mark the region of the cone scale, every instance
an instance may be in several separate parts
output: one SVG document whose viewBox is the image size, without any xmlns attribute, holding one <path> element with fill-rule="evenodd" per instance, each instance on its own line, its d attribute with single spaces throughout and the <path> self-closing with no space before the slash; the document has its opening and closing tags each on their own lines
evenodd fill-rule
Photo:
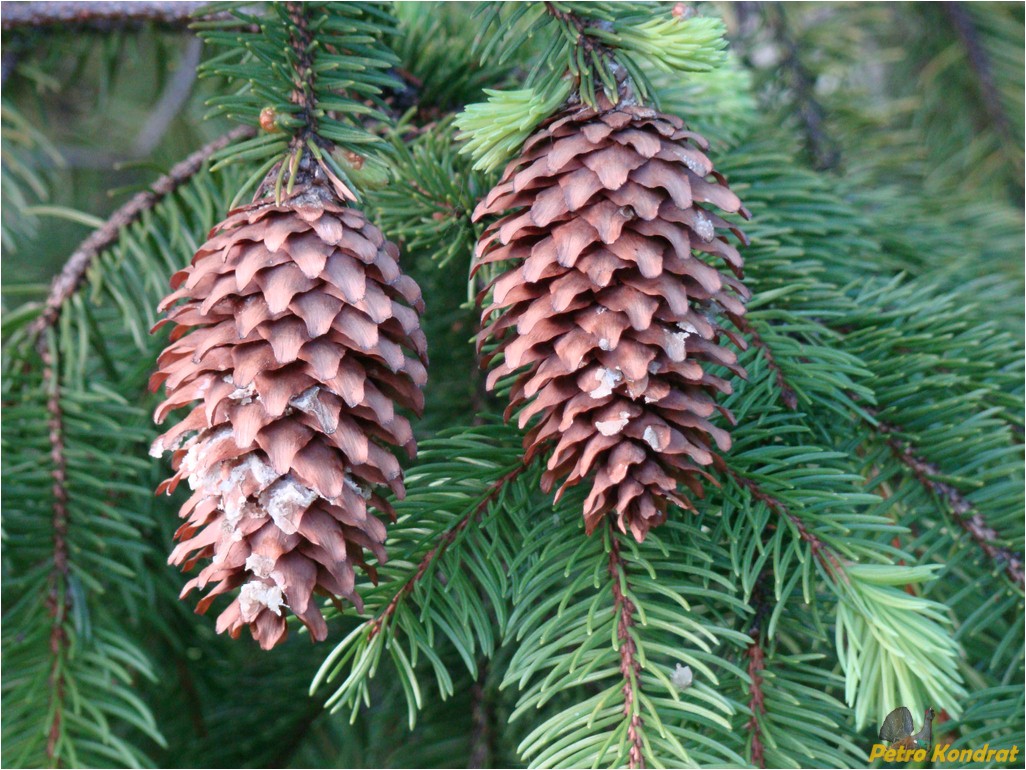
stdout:
<svg viewBox="0 0 1026 770">
<path fill-rule="evenodd" d="M 668 502 L 690 510 L 717 452 L 730 448 L 730 436 L 711 421 L 717 409 L 731 422 L 733 418 L 715 397 L 732 392 L 729 381 L 711 371 L 715 366 L 745 376 L 724 337 L 743 349 L 745 341 L 719 323 L 722 318 L 738 322 L 749 294 L 742 282 L 742 257 L 724 234 L 731 230 L 743 244 L 745 236 L 713 211 L 749 215 L 706 156 L 707 142 L 677 119 L 643 107 L 603 105 L 601 111 L 586 106 L 569 110 L 538 130 L 474 214 L 476 219 L 499 214 L 477 245 L 474 270 L 497 264 L 502 271 L 480 295 L 491 299 L 483 312 L 479 346 L 491 345 L 482 363 L 491 364 L 487 387 L 515 373 L 506 419 L 519 409 L 519 427 L 532 426 L 525 436 L 526 459 L 551 451 L 542 484 L 546 492 L 559 483 L 557 495 L 588 479 L 592 485 L 583 512 L 589 533 L 609 514 L 639 541 L 665 519 Z M 711 266 L 710 261 L 725 264 L 729 273 Z"/>
<path fill-rule="evenodd" d="M 191 407 L 186 417 L 154 442 L 152 454 L 171 451 L 174 474 L 157 489 L 170 495 L 182 480 L 194 491 L 179 513 L 185 521 L 175 534 L 179 543 L 168 560 L 187 569 L 204 564 L 182 591 L 206 590 L 196 609 L 203 614 L 218 596 L 231 593 L 232 599 L 217 619 L 217 630 L 237 637 L 245 626 L 265 650 L 287 637 L 287 612 L 299 617 L 315 641 L 326 638 L 327 629 L 314 593 L 362 605 L 355 587 L 355 567 L 366 567 L 366 553 L 384 562 L 385 525 L 372 512 L 395 516 L 384 494 L 404 495 L 402 473 L 392 448 L 403 447 L 412 458 L 416 448 L 409 423 L 397 410 L 422 411 L 427 344 L 418 319 L 424 305 L 418 285 L 399 270 L 399 251 L 359 211 L 344 204 L 315 165 L 285 201 L 261 200 L 231 213 L 197 251 L 190 266 L 172 276 L 172 293 L 160 304 L 174 330 L 149 385 L 155 390 L 163 384 L 167 396 L 154 415 L 159 424 L 176 408 Z"/>
</svg>

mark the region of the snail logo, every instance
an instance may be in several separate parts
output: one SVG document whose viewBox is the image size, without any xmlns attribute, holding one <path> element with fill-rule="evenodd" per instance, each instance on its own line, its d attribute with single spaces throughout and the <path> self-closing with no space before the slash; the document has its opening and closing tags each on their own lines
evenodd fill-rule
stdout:
<svg viewBox="0 0 1026 770">
<path fill-rule="evenodd" d="M 882 742 L 874 744 L 869 755 L 869 761 L 880 759 L 888 763 L 924 762 L 928 757 L 933 764 L 948 762 L 1014 762 L 1019 754 L 1019 747 L 1015 745 L 1004 749 L 991 749 L 988 743 L 978 748 L 952 749 L 950 743 L 933 745 L 932 724 L 936 712 L 930 707 L 925 710 L 922 728 L 916 733 L 911 711 L 906 707 L 900 706 L 888 714 L 879 730 L 879 737 Z"/>
<path fill-rule="evenodd" d="M 928 749 L 932 743 L 932 722 L 935 716 L 933 708 L 927 708 L 924 715 L 924 723 L 922 728 L 913 735 L 914 725 L 912 715 L 909 709 L 903 705 L 889 713 L 881 727 L 879 735 L 880 739 L 889 743 L 891 748 L 911 750 L 918 749 Z"/>
</svg>

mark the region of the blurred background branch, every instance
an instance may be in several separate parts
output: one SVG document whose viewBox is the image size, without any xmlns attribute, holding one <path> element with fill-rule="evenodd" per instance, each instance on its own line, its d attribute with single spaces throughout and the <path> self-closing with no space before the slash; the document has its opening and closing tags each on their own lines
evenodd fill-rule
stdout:
<svg viewBox="0 0 1026 770">
<path fill-rule="evenodd" d="M 170 29 L 188 29 L 189 24 L 194 20 L 192 14 L 209 3 L 203 2 L 152 2 L 146 1 L 112 2 L 82 0 L 78 1 L 33 2 L 4 2 L 2 8 L 2 29 L 6 31 L 25 27 L 72 26 L 85 26 L 100 30 L 108 30 L 118 26 L 154 24 Z"/>
</svg>

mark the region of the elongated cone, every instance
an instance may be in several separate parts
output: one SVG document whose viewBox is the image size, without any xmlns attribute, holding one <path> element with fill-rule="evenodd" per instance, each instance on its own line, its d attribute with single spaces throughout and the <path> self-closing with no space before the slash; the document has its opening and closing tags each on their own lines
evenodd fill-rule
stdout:
<svg viewBox="0 0 1026 770">
<path fill-rule="evenodd" d="M 161 423 L 171 410 L 194 404 L 187 417 L 153 443 L 153 454 L 171 450 L 175 474 L 157 489 L 170 494 L 183 478 L 195 492 L 180 510 L 184 518 L 170 562 L 188 569 L 198 562 L 207 562 L 181 593 L 210 588 L 196 609 L 204 613 L 218 595 L 240 589 L 218 619 L 217 630 L 237 637 L 244 625 L 266 650 L 286 638 L 286 608 L 306 624 L 314 641 L 324 639 L 328 630 L 313 594 L 340 597 L 360 607 L 353 566 L 364 566 L 365 551 L 384 561 L 385 527 L 368 509 L 395 516 L 379 489 L 386 487 L 401 498 L 404 492 L 400 467 L 389 446 L 400 445 L 413 455 L 415 446 L 409 422 L 395 408 L 422 410 L 426 340 L 418 324 L 423 301 L 416 283 L 399 271 L 397 250 L 358 210 L 342 205 L 327 186 L 312 182 L 280 205 L 265 200 L 232 212 L 196 253 L 190 266 L 172 276 L 173 290 L 159 309 L 170 309 L 164 323 L 176 324 L 150 384 L 154 390 L 163 384 L 168 395 L 154 416 Z"/>
<path fill-rule="evenodd" d="M 512 387 L 507 420 L 518 407 L 521 428 L 536 418 L 524 441 L 528 457 L 553 449 L 542 483 L 546 491 L 561 480 L 557 497 L 589 476 L 593 483 L 583 513 L 590 533 L 609 512 L 640 541 L 651 527 L 665 520 L 667 501 L 692 509 L 688 495 L 678 492 L 679 483 L 699 497 L 716 451 L 730 448 L 730 436 L 710 420 L 716 408 L 732 421 L 729 411 L 717 406 L 713 396 L 732 392 L 730 383 L 710 370 L 719 365 L 743 377 L 734 352 L 720 344 L 723 335 L 742 348 L 744 341 L 718 323 L 722 315 L 737 322 L 749 293 L 741 282 L 743 260 L 722 232 L 730 229 L 744 243 L 744 235 L 711 211 L 708 203 L 726 212 L 748 214 L 706 157 L 707 142 L 676 119 L 639 106 L 601 109 L 582 107 L 569 111 L 538 131 L 475 212 L 475 216 L 504 215 L 486 230 L 476 250 L 475 269 L 503 262 L 509 267 L 487 286 L 492 303 L 484 310 L 479 344 L 497 342 L 484 362 L 503 356 L 487 377 L 490 389 L 504 376 L 521 371 Z M 709 264 L 709 257 L 722 259 L 734 274 L 720 272 Z"/>
</svg>

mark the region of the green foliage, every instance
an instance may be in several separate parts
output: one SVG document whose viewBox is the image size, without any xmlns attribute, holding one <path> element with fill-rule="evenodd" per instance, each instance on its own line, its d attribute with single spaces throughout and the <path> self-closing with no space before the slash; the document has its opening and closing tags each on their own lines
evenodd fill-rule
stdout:
<svg viewBox="0 0 1026 770">
<path fill-rule="evenodd" d="M 66 302 L 57 325 L 43 340 L 54 363 L 55 379 L 46 381 L 29 323 L 36 315 L 32 310 L 5 317 L 3 400 L 5 407 L 3 483 L 4 656 L 9 673 L 3 685 L 4 764 L 38 767 L 49 760 L 75 766 L 144 765 L 166 738 L 154 719 L 152 705 L 140 699 L 136 690 L 145 679 L 155 679 L 158 666 L 146 646 L 141 605 L 154 580 L 151 552 L 164 544 L 147 540 L 155 512 L 147 451 L 152 432 L 144 391 L 152 362 L 163 342 L 147 334 L 155 319 L 154 304 L 165 294 L 168 275 L 187 260 L 198 245 L 194 237 L 214 225 L 238 176 L 221 186 L 203 173 L 148 214 L 122 231 L 118 240 L 97 259 L 83 288 Z M 65 515 L 55 512 L 52 410 L 47 401 L 56 391 L 59 405 L 59 444 L 64 463 Z M 62 568 L 54 549 L 60 540 L 67 552 L 67 566 Z"/>
<path fill-rule="evenodd" d="M 593 34 L 623 52 L 635 62 L 635 67 L 640 69 L 643 64 L 649 64 L 657 70 L 667 73 L 694 72 L 708 72 L 722 65 L 726 57 L 725 27 L 721 19 L 713 17 L 678 18 L 672 14 L 641 21 L 634 19 L 621 19 L 614 23 L 611 34 L 598 27 Z"/>
<path fill-rule="evenodd" d="M 1023 736 L 1024 598 L 1003 555 L 1023 553 L 1021 249 L 1021 9 L 982 3 L 968 9 L 1012 128 L 1012 142 L 984 116 L 984 91 L 946 11 L 912 5 L 788 7 L 783 15 L 843 159 L 835 172 L 814 172 L 802 162 L 801 99 L 769 23 L 724 60 L 719 21 L 709 15 L 677 20 L 667 3 L 484 4 L 476 15 L 457 5 L 378 4 L 308 3 L 299 17 L 277 4 L 221 7 L 233 17 L 199 25 L 216 50 L 204 65 L 215 111 L 255 126 L 268 106 L 275 130 L 221 152 L 218 173 L 203 172 L 132 224 L 101 254 L 43 339 L 56 373 L 49 379 L 29 327 L 41 310 L 34 303 L 5 312 L 3 324 L 3 762 L 9 766 L 293 766 L 298 767 L 619 766 L 636 745 L 649 766 L 752 765 L 861 767 L 883 716 L 897 705 L 947 710 L 934 735 L 961 748 L 1008 747 Z M 403 266 L 423 286 L 432 363 L 420 445 L 376 581 L 363 581 L 363 612 L 327 610 L 333 643 L 318 650 L 298 626 L 287 644 L 267 654 L 221 636 L 177 598 L 183 578 L 164 563 L 180 498 L 155 500 L 151 491 L 167 470 L 145 452 L 153 435 L 146 381 L 166 337 L 148 334 L 170 274 L 184 265 L 209 228 L 276 163 L 302 149 L 361 187 L 365 209 L 403 251 Z M 693 512 L 676 511 L 641 544 L 609 528 L 584 535 L 579 488 L 556 504 L 538 488 L 540 465 L 521 468 L 521 432 L 484 416 L 503 407 L 483 393 L 471 339 L 478 323 L 467 267 L 479 228 L 469 217 L 504 161 L 576 86 L 585 102 L 617 84 L 611 61 L 604 45 L 642 99 L 681 116 L 713 142 L 712 159 L 750 209 L 745 281 L 754 291 L 747 318 L 746 380 L 732 379 L 733 444 Z M 14 181 L 26 201 L 48 191 L 40 170 L 50 132 L 16 89 L 4 106 L 4 204 Z M 68 515 L 54 495 L 53 394 L 58 396 Z M 120 63 L 138 33 L 121 29 L 102 60 Z M 41 58 L 23 64 L 36 87 L 59 85 Z M 16 234 L 23 255 L 36 243 L 27 229 Z M 67 545 L 68 569 L 58 564 L 57 540 Z M 678 665 L 691 668 L 691 684 L 675 676 Z"/>
<path fill-rule="evenodd" d="M 515 154 L 539 124 L 555 110 L 566 98 L 570 90 L 569 82 L 561 81 L 559 87 L 552 88 L 548 93 L 540 93 L 530 88 L 513 91 L 484 90 L 489 98 L 487 102 L 469 105 L 457 118 L 456 123 L 461 132 L 459 138 L 466 142 L 460 152 L 465 152 L 476 159 L 474 166 L 475 170 L 490 171 L 498 169 Z"/>
<path fill-rule="evenodd" d="M 815 87 L 807 95 L 823 106 L 826 118 L 823 130 L 839 145 L 846 194 L 878 224 L 872 235 L 880 241 L 889 270 L 926 274 L 944 288 L 961 289 L 971 280 L 993 300 L 1003 295 L 1014 300 L 992 315 L 1000 324 L 1018 316 L 1018 296 L 992 284 L 1010 281 L 1021 291 L 1023 284 L 1022 237 L 1023 69 L 1022 64 L 1023 10 L 1007 3 L 978 3 L 962 6 L 852 4 L 832 7 L 829 13 L 816 13 L 810 4 L 781 9 Z M 797 131 L 795 99 L 780 87 L 780 50 L 755 69 L 756 91 Z M 961 37 L 953 18 L 959 13 L 969 16 L 973 48 Z M 747 44 L 762 51 L 773 48 L 759 37 Z"/>
<path fill-rule="evenodd" d="M 518 751 L 534 767 L 622 766 L 627 763 L 631 742 L 627 734 L 633 717 L 641 718 L 644 755 L 658 765 L 677 766 L 740 764 L 742 760 L 733 747 L 730 718 L 737 708 L 720 693 L 726 677 L 744 674 L 725 659 L 747 638 L 731 628 L 735 613 L 746 611 L 734 585 L 721 568 L 727 555 L 694 524 L 679 516 L 640 545 L 620 533 L 605 531 L 584 538 L 578 512 L 583 495 L 569 495 L 549 521 L 541 520 L 528 534 L 525 547 L 514 566 L 520 577 L 514 586 L 510 641 L 517 645 L 502 686 L 520 690 L 512 721 L 531 719 Z M 676 665 L 687 665 L 694 671 L 694 683 L 684 690 L 672 680 Z M 626 644 L 632 644 L 640 667 L 625 680 L 622 655 Z M 636 608 L 632 613 L 616 602 L 615 586 Z M 624 690 L 628 687 L 640 694 L 625 707 Z M 624 632 L 625 614 L 631 626 Z"/>
<path fill-rule="evenodd" d="M 221 77 L 238 86 L 236 92 L 210 99 L 210 115 L 222 115 L 264 130 L 260 135 L 224 150 L 219 156 L 222 162 L 244 162 L 260 169 L 243 188 L 247 189 L 287 155 L 292 138 L 300 139 L 299 152 L 307 151 L 324 160 L 343 181 L 351 181 L 342 159 L 345 153 L 355 153 L 367 164 L 378 167 L 381 163 L 373 153 L 381 139 L 366 128 L 368 121 L 387 122 L 382 94 L 397 84 L 388 70 L 398 62 L 394 53 L 382 43 L 382 36 L 393 32 L 394 19 L 374 3 L 274 3 L 261 7 L 266 13 L 247 11 L 247 4 L 212 5 L 207 11 L 224 10 L 234 17 L 228 20 L 195 22 L 204 41 L 224 51 L 202 64 L 201 74 Z"/>
<path fill-rule="evenodd" d="M 959 653 L 956 643 L 943 626 L 949 624 L 942 605 L 902 590 L 901 586 L 913 586 L 931 579 L 937 569 L 932 565 L 913 567 L 883 565 L 855 565 L 844 568 L 847 582 L 838 584 L 841 597 L 837 617 L 837 647 L 842 669 L 845 673 L 847 702 L 855 707 L 856 728 L 878 725 L 896 702 L 905 705 L 915 714 L 922 713 L 928 705 L 957 717 L 961 712 L 961 700 L 967 695 L 955 664 Z"/>
<path fill-rule="evenodd" d="M 898 22 L 887 43 L 897 45 L 897 34 L 907 32 L 914 23 L 926 33 L 917 37 L 909 58 L 914 75 L 903 82 L 894 81 L 895 93 L 916 99 L 915 111 L 903 116 L 925 142 L 927 184 L 960 181 L 998 195 L 1014 190 L 1022 196 L 1023 153 L 1024 73 L 1020 65 L 1024 30 L 1023 10 L 1009 3 L 970 4 L 963 9 L 920 8 Z M 967 22 L 979 52 L 968 47 L 958 24 Z M 962 95 L 964 109 L 954 109 L 953 92 Z M 892 74 L 899 78 L 908 75 L 895 69 Z M 954 14 L 965 13 L 964 21 Z M 986 67 L 986 75 L 982 75 L 980 67 Z"/>
<path fill-rule="evenodd" d="M 118 616 L 116 595 L 138 578 L 141 516 L 120 498 L 138 490 L 131 480 L 132 469 L 139 468 L 138 430 L 140 409 L 101 383 L 61 392 L 69 513 L 67 570 L 59 567 L 53 550 L 54 522 L 48 435 L 47 386 L 40 382 L 38 370 L 21 378 L 13 368 L 4 380 L 5 409 L 3 484 L 4 532 L 3 578 L 4 610 L 3 756 L 5 765 L 41 767 L 48 755 L 71 766 L 141 765 L 152 742 L 165 742 L 149 708 L 132 690 L 139 677 L 154 677 L 152 662 Z M 98 462 L 109 470 L 122 459 L 130 480 L 120 481 L 96 476 Z M 32 363 L 32 357 L 14 356 L 4 364 Z M 58 339 L 47 342 L 55 350 Z"/>
<path fill-rule="evenodd" d="M 378 566 L 379 586 L 365 590 L 363 621 L 329 654 L 311 685 L 311 691 L 339 680 L 325 707 L 350 711 L 354 720 L 362 702 L 369 702 L 369 685 L 383 660 L 403 686 L 407 701 L 410 730 L 414 727 L 418 710 L 423 707 L 425 694 L 414 669 L 422 660 L 430 667 L 441 699 L 454 695 L 453 680 L 439 656 L 439 646 L 452 645 L 471 674 L 477 676 L 477 655 L 491 657 L 506 623 L 507 580 L 502 565 L 512 560 L 518 534 L 499 512 L 506 506 L 527 509 L 524 485 L 504 482 L 518 472 L 521 456 L 506 427 L 483 427 L 449 432 L 423 445 L 417 469 L 407 477 L 411 492 L 397 507 L 398 520 L 389 535 L 406 558 Z"/>
<path fill-rule="evenodd" d="M 18 241 L 29 239 L 37 233 L 38 219 L 29 207 L 32 201 L 45 201 L 48 197 L 47 173 L 43 165 L 46 161 L 60 164 L 60 158 L 56 151 L 41 133 L 19 113 L 15 107 L 5 101 L 0 108 L 0 134 L 2 138 L 2 166 L 3 172 L 0 176 L 0 194 L 2 198 L 2 224 L 0 228 L 0 235 L 4 249 L 14 251 Z"/>
<path fill-rule="evenodd" d="M 725 65 L 709 71 L 684 75 L 654 73 L 652 79 L 654 89 L 653 99 L 664 112 L 685 117 L 690 127 L 702 134 L 719 154 L 745 137 L 758 118 L 757 107 L 752 91 L 751 74 L 742 68 L 735 57 L 728 56 Z"/>
<path fill-rule="evenodd" d="M 431 115 L 456 110 L 479 97 L 483 89 L 507 77 L 512 69 L 512 63 L 482 62 L 475 52 L 475 37 L 479 29 L 474 15 L 467 12 L 467 3 L 428 4 L 420 2 L 396 2 L 393 6 L 398 25 L 396 35 L 389 41 L 399 59 L 401 69 L 413 78 L 409 85 L 411 99 L 415 99 L 420 110 Z"/>
<path fill-rule="evenodd" d="M 857 743 L 849 733 L 849 710 L 835 694 L 843 689 L 843 679 L 827 665 L 829 654 L 822 651 L 833 644 L 802 623 L 801 615 L 788 613 L 777 626 L 775 648 L 767 667 L 758 671 L 765 708 L 752 715 L 759 725 L 759 738 L 765 749 L 766 767 L 808 767 L 820 764 L 831 767 L 860 767 L 865 765 L 865 747 Z M 747 699 L 750 694 L 744 689 L 737 697 Z"/>
<path fill-rule="evenodd" d="M 477 170 L 495 170 L 512 157 L 538 125 L 558 108 L 571 92 L 584 103 L 597 107 L 599 91 L 612 103 L 618 103 L 623 96 L 648 100 L 655 91 L 645 65 L 650 65 L 663 74 L 710 72 L 726 61 L 723 23 L 718 18 L 696 17 L 685 18 L 665 4 L 622 2 L 553 2 L 542 4 L 493 4 L 482 13 L 484 31 L 481 61 L 501 65 L 525 50 L 525 42 L 537 35 L 540 40 L 533 46 L 535 63 L 519 90 L 501 91 L 486 89 L 488 102 L 468 105 L 456 120 L 465 144 L 463 151 L 473 155 Z"/>
<path fill-rule="evenodd" d="M 481 228 L 470 221 L 473 210 L 488 190 L 487 179 L 470 167 L 469 160 L 457 149 L 452 122 L 448 121 L 417 131 L 401 124 L 390 135 L 394 177 L 389 185 L 370 194 L 367 201 L 368 210 L 375 212 L 378 224 L 404 247 L 404 251 L 428 254 L 442 269 L 453 260 L 472 252 Z"/>
</svg>

